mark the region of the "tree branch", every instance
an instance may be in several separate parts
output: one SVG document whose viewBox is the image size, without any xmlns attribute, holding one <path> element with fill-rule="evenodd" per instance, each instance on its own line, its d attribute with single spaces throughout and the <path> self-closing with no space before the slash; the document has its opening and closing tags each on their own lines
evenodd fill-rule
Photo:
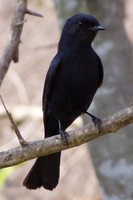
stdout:
<svg viewBox="0 0 133 200">
<path fill-rule="evenodd" d="M 20 39 L 23 28 L 23 26 L 26 20 L 23 18 L 25 18 L 25 14 L 28 14 L 33 15 L 39 17 L 43 17 L 42 15 L 36 12 L 32 11 L 28 9 L 27 8 L 27 0 L 17 0 L 17 3 L 16 8 L 13 15 L 12 20 L 10 27 L 10 31 L 8 40 L 4 49 L 3 54 L 0 60 L 0 87 L 1 85 L 3 80 L 9 68 L 11 61 L 13 60 L 15 63 L 19 61 L 19 45 L 21 41 L 21 39 Z"/>
<path fill-rule="evenodd" d="M 12 166 L 23 162 L 32 159 L 36 157 L 43 156 L 63 150 L 78 146 L 82 144 L 97 138 L 104 135 L 111 133 L 114 133 L 120 129 L 132 123 L 133 123 L 133 105 L 131 105 L 131 106 L 112 115 L 102 120 L 102 124 L 100 133 L 92 124 L 89 124 L 80 129 L 72 131 L 69 132 L 68 141 L 68 146 L 63 144 L 60 135 L 59 135 L 42 140 L 34 142 L 28 142 L 26 146 L 22 147 L 22 146 L 11 149 L 0 153 L 0 168 L 2 168 Z"/>
<path fill-rule="evenodd" d="M 2 56 L 0 60 L 0 87 L 6 73 L 8 70 L 10 64 L 13 59 L 14 62 L 18 62 L 19 52 L 19 48 L 20 38 L 22 31 L 24 19 L 25 13 L 25 11 L 27 7 L 27 0 L 17 0 L 17 5 L 12 18 L 12 24 L 11 22 L 9 37 L 6 45 Z"/>
<path fill-rule="evenodd" d="M 26 143 L 26 142 L 23 137 L 22 137 L 18 128 L 16 125 L 16 124 L 12 116 L 12 115 L 8 110 L 3 100 L 1 95 L 0 94 L 0 98 L 4 108 L 6 112 L 12 126 L 12 130 L 13 128 L 19 141 L 21 146 L 25 145 Z"/>
</svg>

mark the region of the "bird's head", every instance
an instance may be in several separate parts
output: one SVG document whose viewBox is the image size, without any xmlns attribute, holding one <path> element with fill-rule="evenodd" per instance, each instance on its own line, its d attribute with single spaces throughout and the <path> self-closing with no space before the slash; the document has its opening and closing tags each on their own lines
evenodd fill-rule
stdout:
<svg viewBox="0 0 133 200">
<path fill-rule="evenodd" d="M 96 35 L 99 30 L 105 30 L 105 29 L 98 21 L 95 16 L 84 14 L 78 14 L 69 18 L 64 26 L 61 37 L 61 44 L 64 40 L 64 43 L 70 43 L 68 42 L 75 43 L 82 43 L 80 44 L 90 43 L 92 42 Z"/>
</svg>

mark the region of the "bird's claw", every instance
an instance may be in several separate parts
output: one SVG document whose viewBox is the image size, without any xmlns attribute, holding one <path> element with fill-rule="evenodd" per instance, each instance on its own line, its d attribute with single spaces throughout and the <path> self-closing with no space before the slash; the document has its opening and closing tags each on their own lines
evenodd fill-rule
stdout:
<svg viewBox="0 0 133 200">
<path fill-rule="evenodd" d="M 64 131 L 60 130 L 61 137 L 63 141 L 64 144 L 67 145 L 68 145 L 68 133 Z"/>
<path fill-rule="evenodd" d="M 93 122 L 95 126 L 99 131 L 100 132 L 102 121 L 100 118 L 96 117 L 93 115 L 87 112 L 84 112 L 87 114 L 91 117 L 92 121 Z"/>
<path fill-rule="evenodd" d="M 94 116 L 93 115 L 92 120 L 95 126 L 99 131 L 100 132 L 102 122 L 101 119 Z"/>
</svg>

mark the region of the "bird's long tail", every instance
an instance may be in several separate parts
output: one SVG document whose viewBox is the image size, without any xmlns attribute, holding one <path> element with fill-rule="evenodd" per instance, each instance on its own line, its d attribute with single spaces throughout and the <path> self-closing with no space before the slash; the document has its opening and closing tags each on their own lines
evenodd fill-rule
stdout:
<svg viewBox="0 0 133 200">
<path fill-rule="evenodd" d="M 29 189 L 36 189 L 41 187 L 42 185 L 45 189 L 52 190 L 57 186 L 59 178 L 60 172 L 60 162 L 61 152 L 59 152 L 47 156 L 38 158 L 28 174 L 25 179 L 23 183 L 24 186 Z M 47 123 L 45 123 L 45 137 L 49 137 L 54 135 L 59 134 L 59 129 L 58 122 L 52 115 L 48 115 L 50 116 L 47 116 Z"/>
<path fill-rule="evenodd" d="M 60 170 L 60 160 L 61 152 L 59 152 L 47 156 L 38 158 L 28 174 L 25 179 L 23 183 L 23 185 L 27 187 L 29 189 L 36 189 L 41 187 L 42 185 L 45 189 L 52 190 L 57 186 L 59 178 Z"/>
</svg>

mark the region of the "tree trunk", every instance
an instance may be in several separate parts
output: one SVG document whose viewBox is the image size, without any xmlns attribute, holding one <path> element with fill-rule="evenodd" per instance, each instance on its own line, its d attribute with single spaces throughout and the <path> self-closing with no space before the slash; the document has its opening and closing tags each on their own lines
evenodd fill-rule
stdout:
<svg viewBox="0 0 133 200">
<path fill-rule="evenodd" d="M 113 1 L 99 0 L 97 1 L 88 1 L 88 9 L 91 5 L 92 12 L 96 14 L 107 27 L 107 30 L 104 36 L 101 35 L 100 41 L 97 41 L 97 49 L 102 58 L 104 66 L 105 75 L 104 79 L 104 83 L 99 94 L 95 99 L 95 108 L 96 112 L 102 116 L 106 116 L 106 115 L 124 107 L 132 102 L 133 88 L 133 72 L 132 47 L 130 42 L 124 25 L 125 15 L 125 5 L 127 2 L 119 0 L 119 1 L 111 0 Z M 101 138 L 90 143 L 89 146 L 95 168 L 101 184 L 103 193 L 104 199 L 108 200 L 112 200 L 116 199 L 118 200 L 133 199 L 133 158 L 132 154 L 133 142 L 133 133 L 132 135 L 133 128 L 131 125 L 130 127 L 122 130 L 123 134 L 114 135 L 110 135 L 106 137 Z"/>
<path fill-rule="evenodd" d="M 108 0 L 69 1 L 65 1 L 61 0 L 60 2 L 61 8 L 58 7 L 59 15 L 61 19 L 65 19 L 75 13 L 81 12 L 85 12 L 90 13 L 97 16 L 97 17 L 107 28 L 106 32 L 99 34 L 96 40 L 95 44 L 95 48 L 98 53 L 103 61 L 104 71 L 104 82 L 101 88 L 97 94 L 91 107 L 89 110 L 99 116 L 106 116 L 124 107 L 129 104 L 133 102 L 133 73 L 132 46 L 125 28 L 125 5 L 130 1 L 118 0 L 119 1 L 114 0 L 106 1 Z M 130 127 L 122 130 L 123 134 L 111 135 L 100 138 L 90 143 L 89 144 L 89 148 L 95 168 L 103 193 L 103 198 L 106 200 L 125 200 L 133 198 L 133 158 L 132 154 L 133 142 L 133 128 L 131 125 Z"/>
</svg>

